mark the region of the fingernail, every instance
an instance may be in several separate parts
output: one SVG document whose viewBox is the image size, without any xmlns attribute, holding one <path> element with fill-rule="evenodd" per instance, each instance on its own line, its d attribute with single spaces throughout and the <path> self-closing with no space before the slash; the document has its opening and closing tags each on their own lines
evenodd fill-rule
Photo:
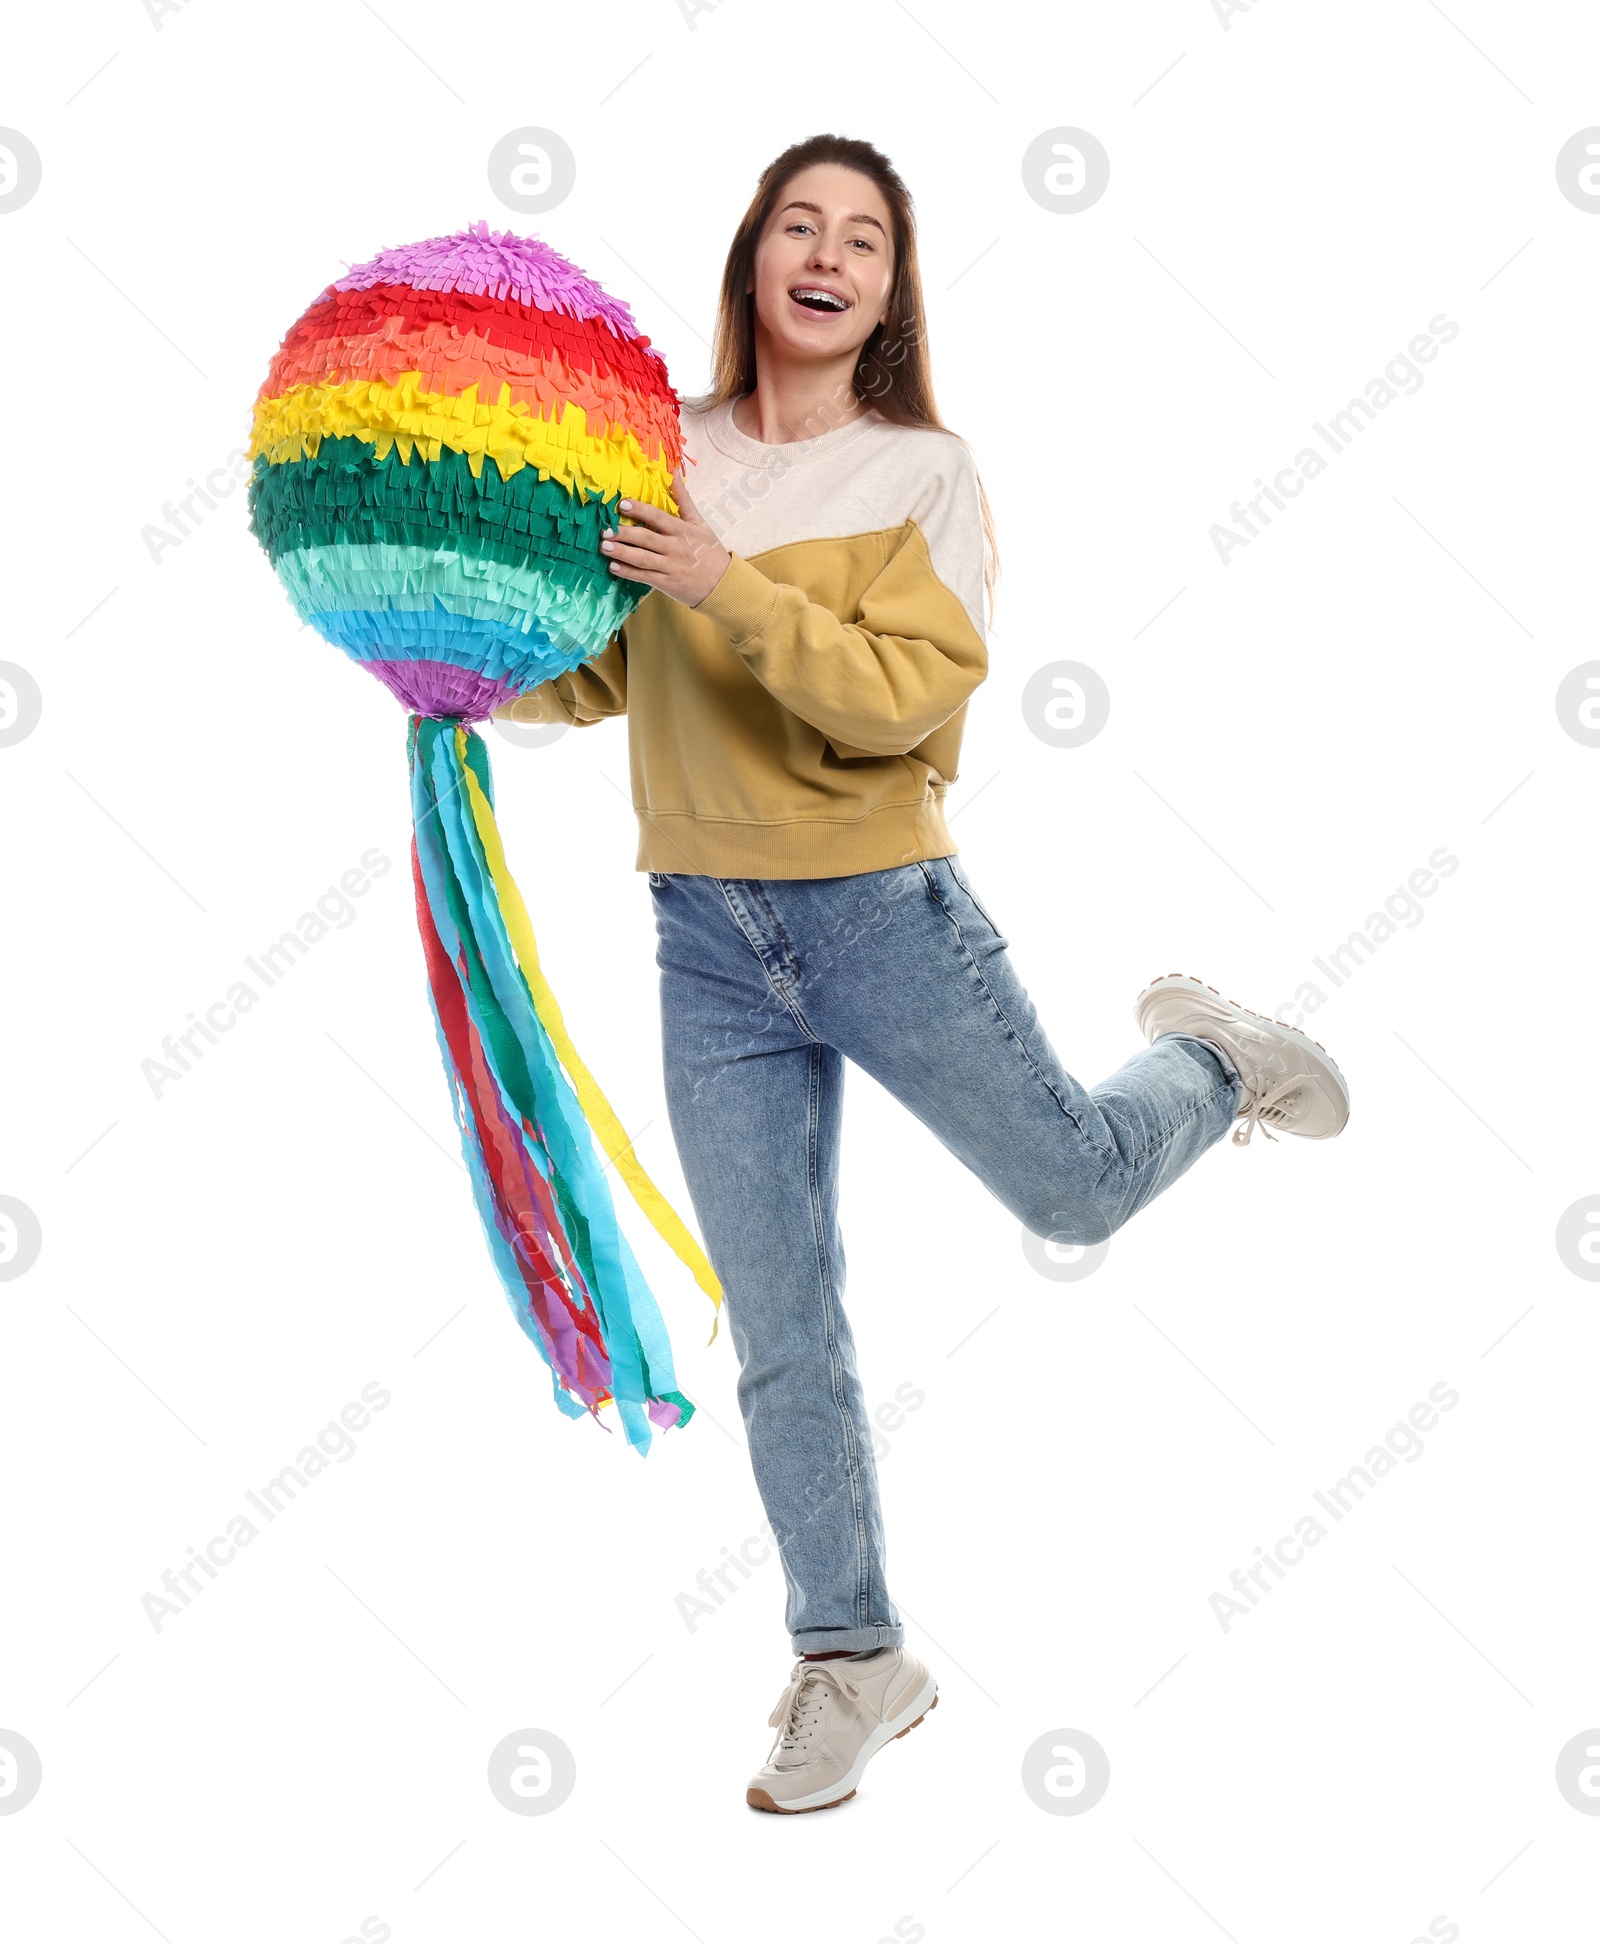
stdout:
<svg viewBox="0 0 1600 1944">
<path fill-rule="evenodd" d="M 632 501 L 625 499 L 620 499 L 618 503 L 619 510 L 624 511 L 632 511 Z"/>
</svg>

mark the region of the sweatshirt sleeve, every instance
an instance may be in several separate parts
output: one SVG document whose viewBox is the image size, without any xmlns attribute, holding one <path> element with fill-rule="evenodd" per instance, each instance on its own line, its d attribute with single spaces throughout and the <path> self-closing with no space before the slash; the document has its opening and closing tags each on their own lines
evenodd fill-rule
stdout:
<svg viewBox="0 0 1600 1944">
<path fill-rule="evenodd" d="M 583 728 L 626 712 L 627 668 L 625 628 L 619 630 L 599 656 L 568 673 L 541 684 L 492 711 L 495 718 L 525 723 L 564 723 Z"/>
<path fill-rule="evenodd" d="M 914 749 L 958 710 L 987 674 L 987 655 L 982 612 L 982 538 L 975 470 L 964 447 L 957 447 L 945 464 L 931 468 L 927 488 L 902 527 L 885 532 L 883 563 L 858 600 L 855 617 L 844 621 L 795 586 L 774 580 L 736 553 L 718 583 L 691 611 L 708 617 L 728 638 L 758 681 L 783 705 L 823 734 L 840 754 L 901 755 Z"/>
</svg>

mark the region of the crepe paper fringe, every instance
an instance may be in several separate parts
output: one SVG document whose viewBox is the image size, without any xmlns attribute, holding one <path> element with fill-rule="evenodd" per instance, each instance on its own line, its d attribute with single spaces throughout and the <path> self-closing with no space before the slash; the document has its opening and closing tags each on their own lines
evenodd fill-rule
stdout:
<svg viewBox="0 0 1600 1944">
<path fill-rule="evenodd" d="M 483 220 L 451 235 L 385 250 L 364 264 L 354 266 L 330 287 L 336 290 L 362 289 L 378 283 L 401 282 L 423 290 L 455 290 L 515 298 L 520 304 L 584 319 L 600 319 L 621 338 L 642 340 L 628 305 L 612 297 L 574 265 L 540 239 L 491 230 Z"/>
<path fill-rule="evenodd" d="M 396 659 L 362 658 L 362 665 L 377 676 L 410 713 L 464 721 L 480 720 L 490 714 L 515 694 L 509 683 L 496 683 L 480 673 L 455 664 L 408 653 Z"/>
<path fill-rule="evenodd" d="M 364 378 L 396 383 L 402 374 L 416 373 L 421 391 L 455 398 L 477 385 L 480 397 L 504 404 L 525 403 L 532 412 L 549 415 L 567 401 L 583 409 L 590 436 L 610 436 L 630 428 L 638 434 L 647 459 L 667 458 L 669 473 L 683 457 L 676 401 L 663 389 L 638 386 L 613 372 L 587 370 L 555 351 L 529 355 L 490 344 L 486 339 L 436 321 L 419 330 L 405 330 L 403 317 L 385 318 L 377 330 L 323 337 L 282 350 L 275 359 L 266 395 L 277 398 L 304 384 L 336 385 Z"/>
<path fill-rule="evenodd" d="M 632 429 L 594 436 L 580 406 L 559 400 L 548 418 L 522 404 L 481 402 L 475 385 L 459 398 L 421 390 L 419 372 L 405 372 L 392 384 L 368 378 L 335 385 L 303 385 L 256 405 L 248 456 L 281 463 L 316 454 L 323 437 L 355 436 L 372 442 L 379 459 L 395 444 L 407 462 L 414 448 L 431 461 L 446 449 L 465 453 L 475 474 L 490 457 L 506 479 L 525 466 L 535 466 L 575 492 L 623 493 L 672 510 L 670 470 L 662 458 L 648 459 Z"/>
<path fill-rule="evenodd" d="M 295 378 L 277 395 L 281 399 L 308 386 L 334 388 L 365 381 L 394 386 L 410 385 L 420 396 L 456 399 L 475 393 L 480 401 L 515 411 L 524 407 L 532 416 L 559 419 L 569 406 L 584 413 L 584 431 L 593 439 L 637 437 L 646 458 L 659 461 L 670 438 L 673 421 L 671 404 L 615 383 L 598 389 L 587 376 L 556 362 L 516 361 L 528 368 L 517 369 L 511 356 L 470 340 L 454 339 L 443 348 L 414 333 L 402 340 L 332 340 L 314 347 L 316 358 L 303 361 Z"/>
<path fill-rule="evenodd" d="M 412 712 L 467 722 L 480 720 L 523 692 L 529 670 L 546 669 L 545 679 L 554 679 L 573 665 L 573 654 L 558 652 L 552 644 L 530 649 L 526 635 L 509 636 L 496 622 L 442 613 L 335 611 L 311 616 L 311 624 L 367 672 L 386 682 Z M 462 677 L 483 685 L 480 706 L 469 711 L 462 703 Z M 448 692 L 432 698 L 426 683 L 451 670 Z M 494 663 L 509 650 L 518 656 L 513 667 L 498 672 Z"/>
<path fill-rule="evenodd" d="M 414 817 L 413 878 L 435 1021 L 463 1149 L 493 1260 L 518 1322 L 550 1367 L 555 1403 L 571 1417 L 615 1403 L 627 1440 L 642 1452 L 649 1448 L 652 1423 L 663 1428 L 687 1423 L 695 1408 L 677 1388 L 666 1330 L 617 1219 L 591 1128 L 540 1015 L 524 964 L 514 949 L 484 839 L 499 853 L 487 756 L 481 737 L 459 725 L 413 715 L 407 734 Z"/>
<path fill-rule="evenodd" d="M 377 284 L 358 292 L 330 290 L 310 305 L 285 335 L 264 387 L 269 395 L 283 388 L 285 363 L 319 340 L 342 337 L 382 338 L 395 326 L 415 332 L 437 323 L 453 328 L 465 340 L 474 336 L 516 358 L 555 357 L 573 370 L 592 374 L 599 382 L 612 377 L 642 394 L 677 400 L 660 357 L 645 337 L 625 341 L 593 323 L 482 294 L 418 290 L 406 284 Z"/>
<path fill-rule="evenodd" d="M 276 564 L 279 577 L 301 619 L 334 610 L 444 610 L 453 614 L 496 620 L 509 630 L 506 649 L 496 657 L 503 668 L 515 664 L 517 630 L 586 659 L 594 640 L 607 641 L 633 610 L 614 582 L 596 586 L 587 575 L 576 585 L 561 576 L 439 548 L 404 547 L 379 543 L 301 549 L 281 556 Z"/>
<path fill-rule="evenodd" d="M 536 559 L 571 582 L 619 583 L 607 574 L 599 543 L 602 533 L 617 522 L 616 498 L 576 498 L 555 480 L 539 478 L 533 468 L 522 468 L 507 481 L 492 464 L 475 476 L 462 453 L 446 452 L 433 462 L 406 463 L 394 448 L 380 461 L 370 445 L 357 438 L 324 439 L 316 456 L 276 465 L 257 459 L 246 491 L 251 529 L 274 562 L 284 553 L 302 547 L 383 541 L 468 551 L 513 565 Z"/>
</svg>

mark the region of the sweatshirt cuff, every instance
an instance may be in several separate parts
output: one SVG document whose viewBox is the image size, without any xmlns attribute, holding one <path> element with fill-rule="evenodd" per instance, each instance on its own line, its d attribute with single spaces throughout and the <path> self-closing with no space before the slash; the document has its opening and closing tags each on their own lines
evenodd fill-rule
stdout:
<svg viewBox="0 0 1600 1944">
<path fill-rule="evenodd" d="M 713 588 L 691 611 L 705 615 L 730 638 L 735 647 L 759 633 L 769 620 L 778 600 L 777 586 L 746 559 L 734 552 L 722 576 Z"/>
</svg>

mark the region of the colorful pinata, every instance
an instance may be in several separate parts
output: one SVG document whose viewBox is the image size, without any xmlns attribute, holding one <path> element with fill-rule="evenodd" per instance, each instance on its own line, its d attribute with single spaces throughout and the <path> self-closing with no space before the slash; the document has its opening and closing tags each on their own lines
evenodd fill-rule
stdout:
<svg viewBox="0 0 1600 1944">
<path fill-rule="evenodd" d="M 614 1401 L 630 1443 L 648 1449 L 650 1426 L 686 1423 L 694 1408 L 675 1388 L 667 1333 L 614 1211 L 598 1147 L 717 1306 L 721 1289 L 700 1248 L 641 1168 L 621 1126 L 572 1045 L 540 968 L 526 908 L 504 865 L 485 746 L 472 727 L 503 702 L 600 654 L 648 589 L 611 575 L 598 543 L 623 496 L 676 511 L 669 482 L 682 457 L 677 398 L 661 358 L 622 305 L 546 244 L 478 225 L 379 255 L 326 288 L 287 333 L 254 404 L 250 521 L 300 619 L 376 675 L 407 709 L 414 823 L 413 876 L 433 1012 L 467 1161 L 492 1254 L 519 1322 L 549 1363 L 557 1405 L 573 1416 Z"/>
</svg>

